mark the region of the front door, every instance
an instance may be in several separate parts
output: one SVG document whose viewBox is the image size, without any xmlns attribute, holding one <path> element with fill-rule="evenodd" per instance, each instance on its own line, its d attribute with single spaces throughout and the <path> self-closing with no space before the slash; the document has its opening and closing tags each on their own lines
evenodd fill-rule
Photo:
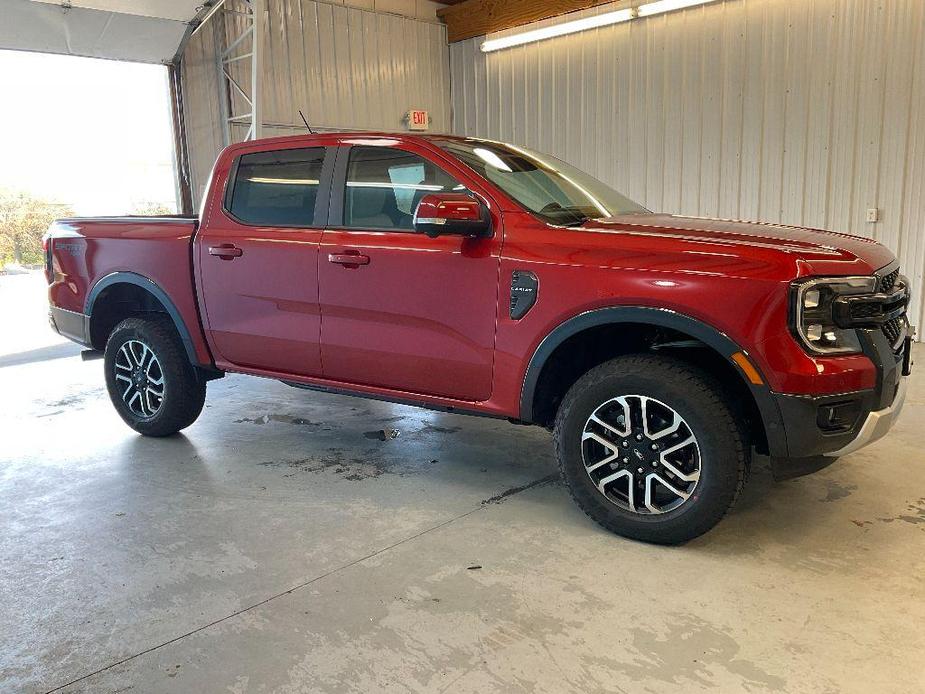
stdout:
<svg viewBox="0 0 925 694">
<path fill-rule="evenodd" d="M 325 172 L 333 166 L 334 148 L 316 147 L 259 152 L 241 155 L 233 166 L 221 210 L 213 210 L 197 238 L 199 278 L 205 313 L 203 317 L 218 365 L 302 375 L 320 376 L 320 321 L 318 299 L 318 255 L 329 186 L 323 184 Z M 328 169 L 323 166 L 328 150 L 331 158 Z"/>
<path fill-rule="evenodd" d="M 415 205 L 426 193 L 457 191 L 464 187 L 413 145 L 395 145 L 393 140 L 388 146 L 361 145 L 341 149 L 335 175 L 329 226 L 322 235 L 319 269 L 320 300 L 322 316 L 322 362 L 326 379 L 470 401 L 487 400 L 491 394 L 500 247 L 500 229 L 493 238 L 473 239 L 457 236 L 430 238 L 414 232 L 412 222 Z"/>
</svg>

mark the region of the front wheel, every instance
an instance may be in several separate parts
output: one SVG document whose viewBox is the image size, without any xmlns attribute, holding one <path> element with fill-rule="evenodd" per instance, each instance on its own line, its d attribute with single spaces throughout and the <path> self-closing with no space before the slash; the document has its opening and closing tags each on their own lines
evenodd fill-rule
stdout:
<svg viewBox="0 0 925 694">
<path fill-rule="evenodd" d="M 594 520 L 612 532 L 634 539 L 661 544 L 680 544 L 707 532 L 731 509 L 746 479 L 748 447 L 745 435 L 719 386 L 706 374 L 678 360 L 654 355 L 633 355 L 614 359 L 590 370 L 573 385 L 564 398 L 556 418 L 554 437 L 561 473 L 575 501 Z"/>
<path fill-rule="evenodd" d="M 190 363 L 177 333 L 169 319 L 158 317 L 130 317 L 117 325 L 107 341 L 104 360 L 107 388 L 112 402 L 122 419 L 134 430 L 146 436 L 162 437 L 176 433 L 194 422 L 203 408 L 207 385 Z"/>
</svg>

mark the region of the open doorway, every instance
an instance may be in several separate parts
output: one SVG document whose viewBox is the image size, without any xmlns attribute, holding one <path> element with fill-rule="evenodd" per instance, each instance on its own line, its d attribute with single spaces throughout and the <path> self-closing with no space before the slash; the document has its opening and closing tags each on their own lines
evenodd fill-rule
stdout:
<svg viewBox="0 0 925 694">
<path fill-rule="evenodd" d="M 0 51 L 0 86 L 4 95 L 0 126 L 4 139 L 0 164 L 0 306 L 7 329 L 0 330 L 0 361 L 61 343 L 61 349 L 76 354 L 74 345 L 67 344 L 48 328 L 44 277 L 42 273 L 42 236 L 53 219 L 73 215 L 176 214 L 178 207 L 167 70 L 166 66 L 17 51 Z"/>
</svg>

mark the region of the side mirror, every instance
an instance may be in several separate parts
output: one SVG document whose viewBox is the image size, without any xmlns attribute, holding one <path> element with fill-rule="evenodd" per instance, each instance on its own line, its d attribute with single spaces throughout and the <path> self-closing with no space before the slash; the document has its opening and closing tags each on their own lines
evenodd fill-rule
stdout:
<svg viewBox="0 0 925 694">
<path fill-rule="evenodd" d="M 426 194 L 420 201 L 415 211 L 413 223 L 415 231 L 423 233 L 432 238 L 448 234 L 475 237 L 491 236 L 491 219 L 487 208 L 478 200 L 470 195 L 462 193 Z"/>
</svg>

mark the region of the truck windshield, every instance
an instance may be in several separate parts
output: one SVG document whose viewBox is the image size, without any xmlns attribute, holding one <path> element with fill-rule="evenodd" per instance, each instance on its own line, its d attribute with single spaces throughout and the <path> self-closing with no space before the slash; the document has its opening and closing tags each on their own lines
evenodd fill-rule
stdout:
<svg viewBox="0 0 925 694">
<path fill-rule="evenodd" d="M 589 219 L 648 212 L 646 209 L 584 172 L 551 156 L 504 144 L 478 140 L 442 140 L 437 142 L 440 147 L 461 161 L 502 190 L 516 202 L 547 223 L 569 226 L 578 225 Z"/>
</svg>

